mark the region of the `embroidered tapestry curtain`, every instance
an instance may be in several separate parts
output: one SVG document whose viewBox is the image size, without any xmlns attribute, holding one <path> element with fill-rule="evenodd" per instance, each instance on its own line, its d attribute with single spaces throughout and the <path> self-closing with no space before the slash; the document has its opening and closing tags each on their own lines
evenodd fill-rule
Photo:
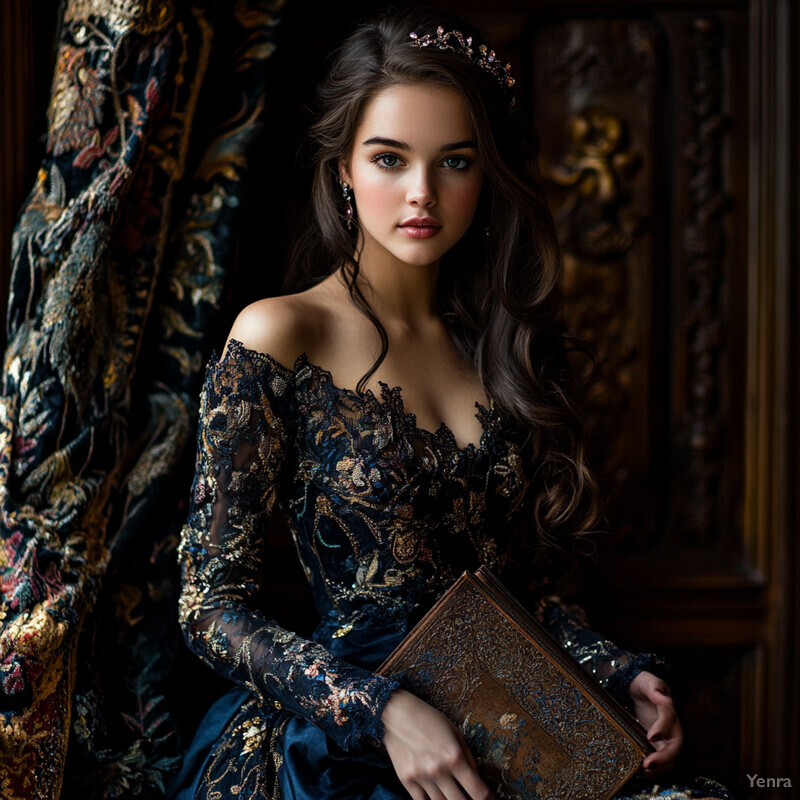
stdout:
<svg viewBox="0 0 800 800">
<path fill-rule="evenodd" d="M 72 797 L 160 797 L 179 756 L 175 715 L 168 699 L 170 674 L 180 644 L 176 623 L 176 547 L 192 465 L 197 399 L 212 331 L 231 267 L 251 147 L 262 123 L 267 65 L 274 46 L 281 0 L 68 0 L 65 6 L 48 118 L 46 154 L 15 231 L 0 414 L 0 568 L 3 577 L 0 622 L 0 794 L 4 799 Z"/>
</svg>

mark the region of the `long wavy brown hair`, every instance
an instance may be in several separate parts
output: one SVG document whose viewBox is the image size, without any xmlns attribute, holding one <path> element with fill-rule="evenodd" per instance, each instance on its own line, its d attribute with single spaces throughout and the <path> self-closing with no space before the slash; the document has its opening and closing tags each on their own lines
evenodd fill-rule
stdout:
<svg viewBox="0 0 800 800">
<path fill-rule="evenodd" d="M 524 443 L 533 477 L 529 494 L 530 512 L 537 535 L 534 545 L 546 573 L 556 565 L 566 568 L 593 549 L 587 535 L 597 520 L 597 488 L 586 460 L 581 427 L 573 398 L 574 386 L 567 352 L 575 346 L 562 327 L 558 294 L 560 256 L 555 230 L 534 160 L 528 156 L 511 110 L 509 92 L 492 76 L 463 54 L 432 46 L 414 47 L 409 33 L 435 36 L 438 26 L 472 36 L 475 50 L 484 40 L 472 25 L 448 12 L 420 6 L 387 12 L 358 26 L 335 54 L 329 73 L 318 89 L 316 119 L 309 136 L 313 162 L 313 224 L 305 226 L 295 246 L 287 287 L 305 288 L 341 268 L 355 306 L 372 321 L 382 340 L 381 354 L 356 387 L 361 392 L 389 350 L 386 331 L 358 287 L 359 261 L 357 224 L 349 231 L 344 216 L 338 165 L 341 158 L 346 164 L 364 108 L 375 95 L 391 85 L 424 83 L 455 88 L 464 98 L 472 122 L 484 184 L 473 224 L 463 238 L 442 258 L 438 283 L 439 310 L 457 347 L 474 365 L 487 394 L 514 424 Z"/>
</svg>

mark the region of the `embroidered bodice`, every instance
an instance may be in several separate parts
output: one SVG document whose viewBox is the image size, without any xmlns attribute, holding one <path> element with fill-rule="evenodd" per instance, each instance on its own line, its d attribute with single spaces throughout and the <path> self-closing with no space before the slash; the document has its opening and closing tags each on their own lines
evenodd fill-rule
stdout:
<svg viewBox="0 0 800 800">
<path fill-rule="evenodd" d="M 197 464 L 189 520 L 183 531 L 181 550 L 183 581 L 180 616 L 187 643 L 212 667 L 253 691 L 263 705 L 287 709 L 315 723 L 345 749 L 383 736 L 380 714 L 399 680 L 375 676 L 372 672 L 461 571 L 485 564 L 501 574 L 514 538 L 523 527 L 522 506 L 529 484 L 520 450 L 494 406 L 476 408 L 484 432 L 479 443 L 460 448 L 444 423 L 435 433 L 417 427 L 415 416 L 404 409 L 401 390 L 381 384 L 380 396 L 337 388 L 328 372 L 301 355 L 291 369 L 232 340 L 222 359 L 211 358 L 202 395 Z M 262 588 L 262 565 L 270 550 L 265 534 L 269 517 L 277 508 L 285 515 L 312 591 L 320 622 L 310 640 L 281 628 L 257 602 Z M 579 609 L 562 605 L 557 598 L 538 598 L 534 610 L 558 641 L 607 687 L 619 695 L 640 669 L 650 669 L 654 657 L 630 655 L 588 629 Z"/>
</svg>

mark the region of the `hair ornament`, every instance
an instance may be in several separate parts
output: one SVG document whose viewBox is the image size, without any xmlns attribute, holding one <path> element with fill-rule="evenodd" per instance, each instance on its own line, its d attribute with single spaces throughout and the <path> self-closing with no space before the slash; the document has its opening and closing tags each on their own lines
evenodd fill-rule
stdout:
<svg viewBox="0 0 800 800">
<path fill-rule="evenodd" d="M 419 36 L 414 31 L 410 35 L 412 45 L 421 48 L 432 46 L 442 50 L 447 49 L 466 57 L 495 78 L 504 91 L 510 92 L 516 81 L 510 74 L 511 66 L 509 62 L 503 65 L 493 50 L 488 49 L 485 44 L 480 44 L 476 50 L 472 46 L 473 40 L 471 36 L 465 37 L 461 31 L 455 30 L 445 32 L 444 27 L 438 26 L 435 37 L 430 34 Z M 513 96 L 510 105 L 515 105 Z"/>
</svg>

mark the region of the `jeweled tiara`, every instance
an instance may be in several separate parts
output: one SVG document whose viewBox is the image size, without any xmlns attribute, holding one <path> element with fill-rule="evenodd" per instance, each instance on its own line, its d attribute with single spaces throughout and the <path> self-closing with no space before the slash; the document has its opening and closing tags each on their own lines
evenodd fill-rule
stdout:
<svg viewBox="0 0 800 800">
<path fill-rule="evenodd" d="M 435 37 L 430 34 L 419 36 L 414 31 L 410 35 L 412 45 L 421 48 L 431 46 L 441 49 L 446 49 L 465 56 L 491 75 L 497 80 L 503 90 L 509 93 L 515 83 L 515 79 L 510 74 L 511 67 L 510 63 L 503 64 L 498 58 L 494 51 L 489 49 L 483 44 L 479 45 L 476 51 L 472 46 L 473 40 L 471 36 L 465 37 L 461 31 L 455 30 L 445 32 L 444 27 L 438 26 Z M 512 97 L 512 106 L 514 101 Z"/>
</svg>

